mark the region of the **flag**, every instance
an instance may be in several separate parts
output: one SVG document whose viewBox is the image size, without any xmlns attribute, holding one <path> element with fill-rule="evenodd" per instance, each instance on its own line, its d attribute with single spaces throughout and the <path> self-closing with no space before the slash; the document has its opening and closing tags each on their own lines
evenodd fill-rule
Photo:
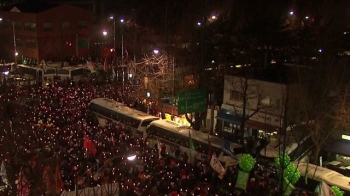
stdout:
<svg viewBox="0 0 350 196">
<path fill-rule="evenodd" d="M 8 185 L 9 183 L 7 176 L 7 171 L 5 165 L 5 161 L 2 161 L 1 165 L 0 174 L 1 178 L 2 176 L 2 180 L 5 185 Z"/>
<path fill-rule="evenodd" d="M 192 139 L 191 134 L 191 130 L 189 130 L 189 144 L 190 150 L 196 151 L 195 146 Z"/>
<path fill-rule="evenodd" d="M 17 196 L 28 196 L 30 191 L 29 188 L 29 184 L 26 179 L 26 178 L 22 169 L 21 170 L 18 177 L 17 184 Z"/>
<path fill-rule="evenodd" d="M 211 158 L 210 165 L 216 172 L 218 172 L 220 178 L 222 179 L 225 173 L 226 172 L 224 168 L 220 162 L 214 152 Z"/>
<path fill-rule="evenodd" d="M 107 64 L 106 59 L 105 57 L 104 64 L 104 71 L 108 70 L 107 69 Z"/>
<path fill-rule="evenodd" d="M 331 186 L 328 186 L 324 181 L 320 183 L 318 192 L 318 196 L 335 196 L 335 195 L 330 187 Z"/>
<path fill-rule="evenodd" d="M 91 73 L 97 72 L 96 71 L 96 67 L 92 61 L 87 61 L 87 67 Z"/>
<path fill-rule="evenodd" d="M 222 148 L 222 151 L 226 153 L 230 156 L 235 159 L 237 159 L 237 158 L 232 147 L 231 148 L 231 143 L 230 141 L 226 139 Z"/>
<path fill-rule="evenodd" d="M 128 54 L 129 56 L 128 52 L 128 51 L 129 50 L 125 49 L 125 57 L 128 58 Z"/>
<path fill-rule="evenodd" d="M 91 154 L 95 156 L 97 152 L 95 147 L 92 141 L 91 140 L 88 135 L 85 135 L 84 138 L 84 142 L 83 147 Z"/>
<path fill-rule="evenodd" d="M 116 77 L 115 69 L 112 65 L 112 74 L 113 78 Z"/>
<path fill-rule="evenodd" d="M 209 152 L 208 153 L 209 157 L 211 157 L 213 153 L 213 147 L 212 149 L 210 138 L 208 133 L 208 140 Z"/>
<path fill-rule="evenodd" d="M 161 153 L 161 145 L 159 141 L 159 139 L 157 136 L 157 146 L 158 150 L 157 148 L 158 152 L 159 158 L 160 160 L 162 158 Z"/>
<path fill-rule="evenodd" d="M 58 163 L 55 170 L 55 179 L 56 189 L 56 193 L 61 193 L 61 191 L 63 188 L 63 182 L 61 177 L 61 173 L 60 168 Z"/>
<path fill-rule="evenodd" d="M 309 161 L 308 159 L 305 171 L 305 176 L 304 174 L 305 180 L 305 184 L 309 183 L 308 182 L 307 179 L 308 179 L 309 165 Z"/>
</svg>

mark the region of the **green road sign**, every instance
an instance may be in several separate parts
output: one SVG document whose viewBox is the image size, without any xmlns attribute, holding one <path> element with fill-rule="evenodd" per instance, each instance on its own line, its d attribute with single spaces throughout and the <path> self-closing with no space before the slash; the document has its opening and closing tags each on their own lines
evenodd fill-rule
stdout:
<svg viewBox="0 0 350 196">
<path fill-rule="evenodd" d="M 178 106 L 178 113 L 181 114 L 189 113 L 194 112 L 200 112 L 205 110 L 206 108 L 206 97 L 205 90 L 196 90 L 188 92 L 183 92 L 179 93 Z"/>
<path fill-rule="evenodd" d="M 78 41 L 78 46 L 81 48 L 87 48 L 88 50 L 89 46 L 89 40 L 87 39 L 79 38 Z"/>
</svg>

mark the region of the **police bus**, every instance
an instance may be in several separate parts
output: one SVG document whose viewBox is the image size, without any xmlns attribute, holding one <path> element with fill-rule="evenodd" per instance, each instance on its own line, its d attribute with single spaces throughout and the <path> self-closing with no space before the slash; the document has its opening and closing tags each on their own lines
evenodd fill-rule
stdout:
<svg viewBox="0 0 350 196">
<path fill-rule="evenodd" d="M 302 177 L 299 180 L 295 185 L 297 187 L 313 192 L 317 189 L 321 182 L 325 182 L 326 183 L 330 186 L 336 186 L 340 188 L 341 190 L 345 192 L 343 196 L 350 196 L 350 178 L 330 169 L 319 166 L 313 164 L 302 162 L 298 164 L 296 161 L 297 168 L 298 168 L 300 172 Z"/>
<path fill-rule="evenodd" d="M 65 67 L 58 69 L 57 70 L 57 74 L 61 80 L 71 79 L 75 81 L 77 81 L 82 78 L 87 71 L 89 70 L 82 66 L 76 66 L 74 67 Z"/>
<path fill-rule="evenodd" d="M 130 129 L 139 136 L 145 137 L 146 130 L 148 125 L 153 121 L 159 119 L 159 118 L 137 110 L 131 108 L 126 106 L 122 103 L 117 102 L 111 99 L 103 98 L 98 98 L 92 100 L 89 105 L 90 111 L 96 115 L 98 122 L 100 126 L 106 126 L 106 119 L 110 120 L 114 122 L 119 123 Z"/>
<path fill-rule="evenodd" d="M 298 160 L 303 158 L 311 150 L 313 146 L 313 142 L 311 136 L 305 132 L 305 126 L 303 125 L 299 125 L 295 126 L 295 125 L 287 128 L 286 135 L 285 137 L 280 135 L 277 136 L 281 138 L 276 138 L 276 140 L 275 141 L 271 141 L 267 146 L 260 151 L 260 158 L 270 159 L 272 162 L 274 158 L 278 157 L 280 153 L 284 152 L 289 155 L 292 160 Z"/>
<path fill-rule="evenodd" d="M 20 63 L 17 67 L 18 72 L 24 76 L 24 78 L 37 80 L 41 81 L 43 78 L 43 69 L 38 67 L 33 67 L 21 64 Z"/>
<path fill-rule="evenodd" d="M 230 166 L 237 165 L 240 154 L 244 151 L 242 145 L 230 142 L 231 151 L 233 151 L 236 155 L 236 159 L 224 153 L 222 149 L 226 141 L 224 139 L 198 131 L 190 129 L 192 128 L 180 126 L 176 123 L 171 121 L 163 120 L 158 120 L 151 122 L 147 130 L 147 141 L 150 147 L 165 146 L 166 154 L 172 157 L 176 156 L 175 152 L 178 150 L 182 153 L 186 153 L 189 159 L 188 159 L 190 163 L 194 163 L 196 160 L 205 161 L 210 160 L 209 154 L 210 148 L 217 155 L 219 160 L 224 163 L 226 168 Z M 190 147 L 190 140 L 192 140 L 194 147 Z"/>
</svg>

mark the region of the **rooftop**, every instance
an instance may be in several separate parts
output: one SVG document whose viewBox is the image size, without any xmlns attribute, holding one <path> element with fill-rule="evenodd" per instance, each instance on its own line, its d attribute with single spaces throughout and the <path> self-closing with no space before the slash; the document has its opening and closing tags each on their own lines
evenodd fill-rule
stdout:
<svg viewBox="0 0 350 196">
<path fill-rule="evenodd" d="M 25 1 L 6 7 L 5 7 L 1 10 L 6 11 L 10 11 L 14 9 L 18 9 L 19 12 L 28 13 L 35 13 L 35 14 L 43 12 L 58 6 L 61 4 L 53 3 L 46 3 L 42 1 L 36 0 L 33 1 Z"/>
</svg>

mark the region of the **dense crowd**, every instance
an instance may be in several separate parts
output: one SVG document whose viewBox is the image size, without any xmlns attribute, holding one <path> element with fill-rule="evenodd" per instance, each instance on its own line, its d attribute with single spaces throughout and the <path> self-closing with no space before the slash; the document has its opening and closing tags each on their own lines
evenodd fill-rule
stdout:
<svg viewBox="0 0 350 196">
<path fill-rule="evenodd" d="M 238 167 L 229 167 L 224 177 L 220 179 L 216 172 L 210 167 L 209 162 L 198 162 L 193 165 L 188 164 L 186 160 L 179 158 L 173 158 L 165 156 L 160 157 L 156 147 L 147 145 L 145 139 L 135 135 L 126 127 L 115 122 L 107 122 L 106 127 L 99 127 L 97 121 L 88 109 L 89 102 L 94 98 L 103 97 L 120 100 L 122 93 L 113 85 L 108 83 L 96 85 L 90 81 L 74 83 L 68 81 L 61 83 L 55 82 L 45 88 L 38 86 L 20 88 L 16 87 L 6 89 L 1 96 L 2 101 L 9 103 L 4 110 L 4 114 L 11 122 L 12 130 L 21 130 L 20 142 L 14 141 L 15 145 L 20 144 L 24 154 L 37 149 L 46 149 L 48 153 L 58 157 L 59 178 L 62 184 L 62 190 L 74 190 L 76 185 L 81 189 L 98 186 L 108 183 L 119 183 L 120 195 L 257 195 L 274 195 L 276 191 L 276 182 L 268 179 L 273 179 L 273 173 L 264 172 L 264 167 L 260 165 L 251 173 L 246 191 L 236 190 L 235 186 L 238 171 Z M 38 162 L 37 155 L 31 153 L 29 167 Z M 137 154 L 137 159 L 133 161 L 127 161 L 128 152 Z M 6 154 L 2 153 L 2 160 L 6 159 Z"/>
</svg>

